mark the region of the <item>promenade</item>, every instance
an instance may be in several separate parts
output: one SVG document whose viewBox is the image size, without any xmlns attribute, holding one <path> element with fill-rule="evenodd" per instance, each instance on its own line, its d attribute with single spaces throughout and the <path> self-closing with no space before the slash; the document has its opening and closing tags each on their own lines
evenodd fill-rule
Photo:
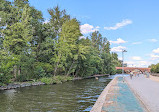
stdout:
<svg viewBox="0 0 159 112">
<path fill-rule="evenodd" d="M 115 77 L 106 87 L 101 94 L 92 108 L 90 112 L 147 112 L 147 110 L 144 105 L 142 105 L 138 99 L 133 93 L 127 84 L 126 80 L 125 82 L 123 78 L 124 77 L 119 76 L 117 77 Z"/>
<path fill-rule="evenodd" d="M 148 78 L 146 78 L 142 75 L 141 74 L 138 78 L 137 76 L 132 78 L 132 79 L 131 81 L 130 77 L 127 77 L 125 78 L 127 82 L 130 87 L 138 97 L 145 105 L 149 110 L 151 112 L 159 112 L 159 82 L 152 80 Z"/>
</svg>

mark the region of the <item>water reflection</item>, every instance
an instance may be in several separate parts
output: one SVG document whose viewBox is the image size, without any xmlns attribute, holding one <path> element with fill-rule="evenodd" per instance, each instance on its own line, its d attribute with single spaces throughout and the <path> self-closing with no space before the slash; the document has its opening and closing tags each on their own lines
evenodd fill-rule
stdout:
<svg viewBox="0 0 159 112">
<path fill-rule="evenodd" d="M 11 90 L 1 91 L 0 92 L 0 112 L 29 112 L 40 112 L 38 111 L 45 112 L 75 112 L 86 111 L 90 111 L 90 110 L 98 97 L 102 91 L 109 82 L 111 78 L 112 77 L 102 77 L 98 79 L 100 80 L 93 79 L 95 78 L 67 82 L 62 84 L 52 85 L 35 86 L 31 87 L 21 88 Z"/>
</svg>

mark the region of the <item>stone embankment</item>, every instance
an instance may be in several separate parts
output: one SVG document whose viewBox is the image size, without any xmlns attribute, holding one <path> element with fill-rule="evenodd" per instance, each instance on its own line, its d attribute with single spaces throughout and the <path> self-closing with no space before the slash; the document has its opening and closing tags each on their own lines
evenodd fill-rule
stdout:
<svg viewBox="0 0 159 112">
<path fill-rule="evenodd" d="M 38 82 L 23 82 L 21 83 L 15 83 L 9 84 L 5 86 L 1 86 L 0 89 L 1 90 L 5 90 L 14 89 L 22 87 L 26 87 L 33 86 L 43 85 L 46 83 Z"/>
<path fill-rule="evenodd" d="M 92 108 L 90 112 L 131 112 L 129 111 L 138 112 L 149 112 L 149 111 L 145 105 L 143 105 L 138 98 L 132 89 L 130 89 L 130 88 L 125 80 L 125 77 L 117 76 L 119 77 L 115 77 L 106 87 L 98 98 L 96 102 Z"/>
<path fill-rule="evenodd" d="M 98 98 L 96 102 L 92 108 L 90 112 L 101 112 L 103 104 L 104 104 L 107 94 L 108 94 L 111 87 L 116 81 L 116 79 L 117 77 L 113 79 L 106 87 L 102 92 Z"/>
<path fill-rule="evenodd" d="M 12 83 L 5 86 L 0 86 L 0 90 L 5 90 L 14 89 L 22 87 L 36 86 L 40 85 L 44 85 L 45 83 L 38 81 L 40 82 L 22 82 Z M 98 77 L 107 76 L 111 76 L 108 74 L 99 74 L 95 75 L 86 77 L 81 78 L 83 77 L 76 77 L 72 80 L 77 80 L 86 79 Z"/>
</svg>

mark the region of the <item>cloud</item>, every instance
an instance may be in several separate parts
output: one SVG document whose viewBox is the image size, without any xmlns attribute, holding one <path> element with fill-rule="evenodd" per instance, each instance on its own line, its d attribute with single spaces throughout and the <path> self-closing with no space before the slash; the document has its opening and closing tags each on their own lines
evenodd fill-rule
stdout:
<svg viewBox="0 0 159 112">
<path fill-rule="evenodd" d="M 104 27 L 105 30 L 116 30 L 123 27 L 124 26 L 129 25 L 127 24 L 132 24 L 132 21 L 127 19 L 123 20 L 122 22 L 118 23 L 116 23 L 116 25 L 112 27 Z"/>
<path fill-rule="evenodd" d="M 94 26 L 87 24 L 83 24 L 85 25 L 81 25 L 80 28 L 82 34 L 87 34 L 95 31 L 99 31 L 100 26 L 99 28 L 99 26 L 94 27 Z"/>
<path fill-rule="evenodd" d="M 50 22 L 49 20 L 46 20 L 42 23 L 45 24 L 46 24 Z"/>
<path fill-rule="evenodd" d="M 159 59 L 159 55 L 151 54 L 150 56 L 152 59 L 153 60 Z"/>
<path fill-rule="evenodd" d="M 151 52 L 155 53 L 159 53 L 159 48 L 155 49 Z"/>
<path fill-rule="evenodd" d="M 113 42 L 113 44 L 117 44 L 126 43 L 127 41 L 122 40 L 124 39 L 118 38 L 117 41 L 110 41 L 111 45 Z"/>
<path fill-rule="evenodd" d="M 117 46 L 119 47 L 115 47 L 111 48 L 111 52 L 120 52 L 124 49 L 126 49 L 126 47 L 122 46 Z"/>
<path fill-rule="evenodd" d="M 135 63 L 132 61 L 127 61 L 123 62 L 128 64 L 126 65 L 133 65 Z"/>
<path fill-rule="evenodd" d="M 141 57 L 137 56 L 134 56 L 130 58 L 133 60 L 141 60 Z"/>
<path fill-rule="evenodd" d="M 150 42 L 157 42 L 159 40 L 155 39 L 149 39 Z"/>
<path fill-rule="evenodd" d="M 84 36 L 80 36 L 79 39 L 86 39 L 86 37 Z"/>
<path fill-rule="evenodd" d="M 146 61 L 127 61 L 124 63 L 127 63 L 128 67 L 148 67 L 150 64 L 150 62 Z"/>
<path fill-rule="evenodd" d="M 142 44 L 142 42 L 134 42 L 131 44 L 137 45 L 138 44 Z"/>
<path fill-rule="evenodd" d="M 119 60 L 122 60 L 122 57 L 118 57 Z"/>
<path fill-rule="evenodd" d="M 150 62 L 146 61 L 139 61 L 138 64 L 139 66 L 144 67 L 148 67 L 150 64 Z"/>
</svg>

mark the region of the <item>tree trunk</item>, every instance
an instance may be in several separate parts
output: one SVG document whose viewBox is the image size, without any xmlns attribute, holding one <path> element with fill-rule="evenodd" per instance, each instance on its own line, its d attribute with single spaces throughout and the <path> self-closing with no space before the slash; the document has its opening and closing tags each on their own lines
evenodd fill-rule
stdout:
<svg viewBox="0 0 159 112">
<path fill-rule="evenodd" d="M 15 69 L 13 69 L 14 75 L 15 80 L 17 76 L 17 66 L 15 64 L 13 68 Z"/>
<path fill-rule="evenodd" d="M 71 69 L 72 69 L 73 65 L 75 62 L 74 60 L 72 64 L 71 65 L 71 66 L 68 71 L 66 76 L 68 76 Z"/>
<path fill-rule="evenodd" d="M 18 73 L 19 76 L 21 73 L 21 66 L 19 66 Z"/>
<path fill-rule="evenodd" d="M 75 77 L 76 77 L 78 73 L 80 70 L 81 69 L 78 69 L 74 76 Z"/>
<path fill-rule="evenodd" d="M 56 76 L 56 74 L 60 60 L 61 56 L 61 53 L 59 56 L 59 60 L 56 64 L 56 66 L 54 70 L 54 76 Z"/>
<path fill-rule="evenodd" d="M 54 70 L 54 76 L 56 76 L 56 72 L 58 67 L 59 61 L 58 63 L 57 61 L 56 66 Z"/>
</svg>

